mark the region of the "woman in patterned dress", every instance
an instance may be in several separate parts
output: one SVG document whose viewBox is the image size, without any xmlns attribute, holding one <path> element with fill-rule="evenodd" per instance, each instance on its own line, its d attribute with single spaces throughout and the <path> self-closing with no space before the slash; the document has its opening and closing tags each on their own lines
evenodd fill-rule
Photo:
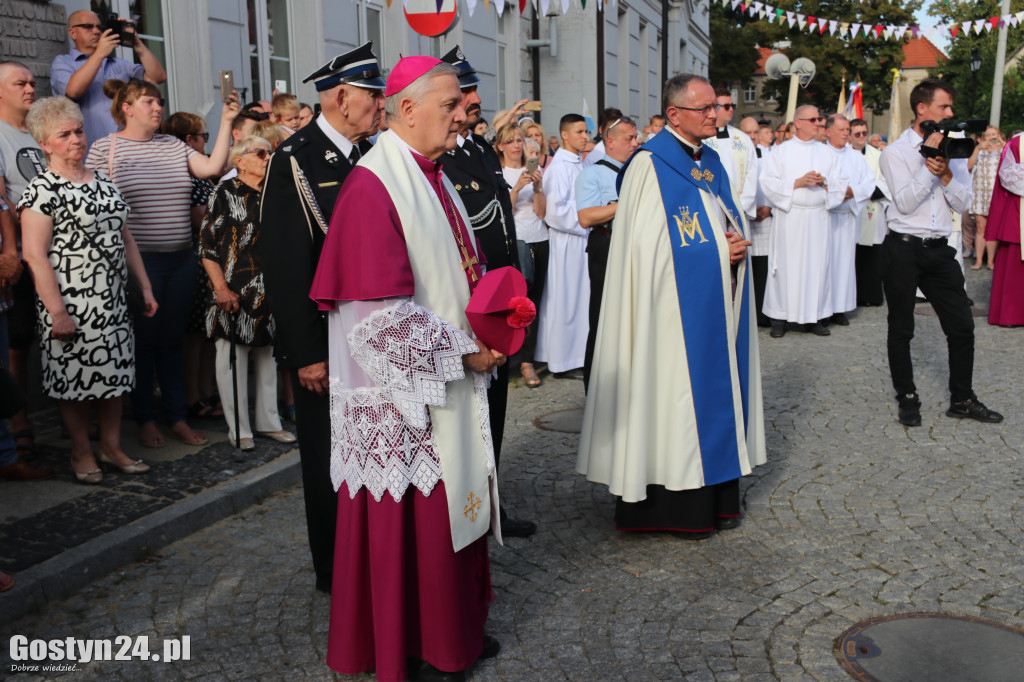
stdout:
<svg viewBox="0 0 1024 682">
<path fill-rule="evenodd" d="M 985 239 L 985 230 L 995 182 L 996 171 L 1004 144 L 1005 138 L 1000 130 L 993 126 L 989 126 L 984 133 L 982 141 L 976 148 L 976 161 L 971 172 L 973 197 L 971 211 L 976 217 L 976 229 L 974 249 L 976 262 L 971 267 L 972 271 L 981 269 L 983 257 L 987 259 L 987 267 L 991 270 L 993 266 L 997 242 Z"/>
<path fill-rule="evenodd" d="M 295 442 L 296 437 L 282 428 L 277 406 L 277 379 L 273 348 L 274 324 L 266 299 L 258 249 L 260 193 L 272 145 L 262 137 L 249 136 L 238 142 L 232 150 L 230 160 L 239 175 L 221 183 L 215 190 L 200 232 L 199 253 L 216 297 L 207 310 L 207 335 L 216 341 L 216 377 L 231 441 L 238 441 L 242 451 L 255 448 L 248 413 L 248 355 L 252 354 L 255 371 L 257 432 L 285 444 Z M 235 336 L 238 408 L 233 401 L 235 378 L 230 367 L 232 332 Z M 236 409 L 240 433 L 235 433 Z"/>
<path fill-rule="evenodd" d="M 132 389 L 134 381 L 134 337 L 125 299 L 128 270 L 138 279 L 145 303 L 143 315 L 151 317 L 158 311 L 139 251 L 125 223 L 130 209 L 109 179 L 83 165 L 87 147 L 81 111 L 72 101 L 62 96 L 39 100 L 31 107 L 26 120 L 29 131 L 49 158 L 48 168 L 29 184 L 20 201 L 24 257 L 32 271 L 37 293 L 38 328 L 42 346 L 42 381 L 44 392 L 59 401 L 60 413 L 72 439 L 71 461 L 77 480 L 93 485 L 103 481 L 87 434 L 90 405 L 96 408 L 100 429 L 100 462 L 126 473 L 139 474 L 149 470 L 148 464 L 128 458 L 120 445 L 121 396 Z"/>
</svg>

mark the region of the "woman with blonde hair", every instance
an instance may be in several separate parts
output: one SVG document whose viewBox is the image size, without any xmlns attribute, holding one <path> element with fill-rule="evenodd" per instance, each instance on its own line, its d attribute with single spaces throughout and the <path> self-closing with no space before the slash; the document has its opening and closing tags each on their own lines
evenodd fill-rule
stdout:
<svg viewBox="0 0 1024 682">
<path fill-rule="evenodd" d="M 520 129 L 524 138 L 534 140 L 538 145 L 540 149 L 538 160 L 538 166 L 541 170 L 545 170 L 553 158 L 547 152 L 546 141 L 547 137 L 544 128 L 533 120 L 527 119 L 520 124 Z"/>
<path fill-rule="evenodd" d="M 183 346 L 197 265 L 193 250 L 190 216 L 192 176 L 203 178 L 219 176 L 227 160 L 231 139 L 231 123 L 240 109 L 235 92 L 223 106 L 217 139 L 210 157 L 172 136 L 159 134 L 164 102 L 158 88 L 149 82 L 108 80 L 103 89 L 112 100 L 111 113 L 121 129 L 93 143 L 85 164 L 110 176 L 131 209 L 127 225 L 139 248 L 160 311 L 151 318 L 136 316 L 135 325 L 137 375 L 133 403 L 136 421 L 140 424 L 140 443 L 147 447 L 162 447 L 166 441 L 156 425 L 153 376 L 155 370 L 160 382 L 162 404 L 172 435 L 187 445 L 202 446 L 209 441 L 186 422 Z"/>
<path fill-rule="evenodd" d="M 139 318 L 152 318 L 159 310 L 140 254 L 126 221 L 130 210 L 115 186 L 103 173 L 91 171 L 83 163 L 87 147 L 82 113 L 77 105 L 62 96 L 35 101 L 26 118 L 28 129 L 48 157 L 48 168 L 29 183 L 20 201 L 23 253 L 33 275 L 37 294 L 38 327 L 42 353 L 42 383 L 45 394 L 58 400 L 59 409 L 72 441 L 71 462 L 77 481 L 96 485 L 103 480 L 88 437 L 89 407 L 94 406 L 99 420 L 100 462 L 130 475 L 149 472 L 148 464 L 130 459 L 121 447 L 121 396 L 132 389 L 134 377 L 134 338 L 126 301 L 128 271 L 138 280 L 144 307 Z"/>
</svg>

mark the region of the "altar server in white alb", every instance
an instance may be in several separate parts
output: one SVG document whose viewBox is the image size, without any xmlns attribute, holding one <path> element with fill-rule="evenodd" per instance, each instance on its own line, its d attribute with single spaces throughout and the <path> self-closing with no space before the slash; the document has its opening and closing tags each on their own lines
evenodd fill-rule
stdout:
<svg viewBox="0 0 1024 682">
<path fill-rule="evenodd" d="M 618 499 L 614 521 L 621 530 L 673 530 L 680 538 L 699 539 L 740 525 L 739 478 L 766 460 L 758 349 L 748 258 L 747 224 L 716 153 L 701 142 L 714 128 L 715 91 L 702 76 L 680 74 L 666 82 L 663 104 L 669 125 L 641 148 L 624 167 L 612 234 L 593 365 L 576 469 L 592 481 L 605 484 Z"/>
<path fill-rule="evenodd" d="M 757 172 L 757 158 L 755 146 L 748 134 L 730 125 L 735 113 L 735 105 L 730 90 L 718 87 L 715 91 L 716 97 L 716 133 L 703 141 L 707 147 L 716 151 L 735 191 L 739 195 L 740 206 L 749 220 L 755 218 L 758 183 Z"/>
<path fill-rule="evenodd" d="M 765 170 L 760 179 L 762 190 L 774 207 L 774 225 L 763 313 L 773 319 L 771 337 L 778 338 L 784 335 L 786 322 L 804 325 L 804 330 L 825 337 L 831 332 L 821 323 L 833 313 L 829 272 L 831 226 L 828 212 L 850 197 L 847 180 L 837 157 L 816 139 L 824 120 L 813 105 L 805 105 L 796 109 L 795 136 L 770 153 Z"/>
<path fill-rule="evenodd" d="M 544 174 L 544 191 L 547 207 L 545 221 L 549 228 L 549 253 L 548 274 L 539 314 L 536 360 L 547 363 L 551 373 L 574 372 L 582 378 L 589 325 L 587 301 L 590 297 L 590 284 L 587 263 L 586 249 L 589 231 L 580 226 L 577 214 L 575 182 L 582 169 L 581 153 L 588 141 L 585 118 L 577 114 L 565 114 L 560 121 L 561 144 Z"/>
<path fill-rule="evenodd" d="M 826 146 L 836 155 L 849 182 L 848 198 L 837 207 L 830 210 L 831 222 L 831 249 L 830 270 L 833 314 L 830 322 L 846 327 L 850 322 L 846 314 L 857 307 L 857 289 L 855 271 L 856 249 L 860 231 L 860 215 L 875 190 L 875 177 L 861 154 L 849 146 L 850 122 L 840 114 L 832 114 L 827 118 L 826 127 L 828 132 Z"/>
<path fill-rule="evenodd" d="M 881 306 L 884 300 L 881 278 L 881 245 L 887 232 L 886 208 L 890 202 L 891 195 L 880 169 L 880 151 L 867 143 L 868 135 L 868 124 L 862 119 L 855 119 L 850 122 L 851 130 L 850 142 L 853 149 L 862 155 L 875 177 L 875 187 L 872 196 L 861 213 L 861 224 L 855 262 L 857 297 L 857 306 Z"/>
<path fill-rule="evenodd" d="M 770 126 L 765 122 L 758 125 L 758 137 L 766 144 L 758 143 L 755 148 L 757 159 L 758 176 L 755 217 L 750 220 L 750 239 L 752 243 L 750 251 L 750 260 L 754 286 L 756 318 L 758 327 L 769 327 L 772 321 L 763 312 L 763 305 L 768 272 L 770 246 L 772 242 L 773 224 L 772 206 L 761 188 L 760 177 L 767 164 L 767 155 L 775 148 L 769 145 L 772 139 Z"/>
</svg>

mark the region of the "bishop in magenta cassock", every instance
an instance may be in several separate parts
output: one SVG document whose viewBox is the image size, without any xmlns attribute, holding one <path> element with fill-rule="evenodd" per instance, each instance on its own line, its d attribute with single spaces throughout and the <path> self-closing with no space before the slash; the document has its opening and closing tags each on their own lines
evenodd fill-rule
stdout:
<svg viewBox="0 0 1024 682">
<path fill-rule="evenodd" d="M 331 476 L 339 492 L 337 536 L 327 662 L 331 668 L 347 676 L 373 670 L 381 682 L 399 681 L 411 676 L 457 678 L 479 658 L 497 654 L 497 642 L 483 635 L 491 594 L 486 533 L 491 528 L 500 543 L 497 490 L 487 404 L 487 378 L 504 357 L 475 340 L 464 311 L 481 272 L 464 207 L 436 160 L 451 147 L 465 114 L 455 68 L 434 58 L 417 56 L 401 59 L 388 77 L 385 108 L 390 127 L 350 173 L 336 205 L 310 295 L 328 314 L 332 436 Z M 407 659 L 423 662 L 419 670 L 408 670 Z"/>
<path fill-rule="evenodd" d="M 1022 260 L 1021 245 L 1024 234 L 1024 211 L 1020 210 L 1024 191 L 1024 135 L 1017 135 L 1006 144 L 1001 156 L 989 214 L 986 239 L 998 242 L 995 260 L 988 323 L 1003 326 L 1024 326 L 1024 266 Z"/>
</svg>

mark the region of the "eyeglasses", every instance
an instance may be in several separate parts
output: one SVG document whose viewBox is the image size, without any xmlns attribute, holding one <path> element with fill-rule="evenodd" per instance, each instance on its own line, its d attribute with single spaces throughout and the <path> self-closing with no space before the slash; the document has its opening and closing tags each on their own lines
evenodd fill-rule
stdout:
<svg viewBox="0 0 1024 682">
<path fill-rule="evenodd" d="M 797 119 L 796 120 L 808 121 L 813 122 L 822 122 L 826 120 L 825 117 L 819 116 L 817 117 L 811 117 L 807 118 Z"/>
<path fill-rule="evenodd" d="M 719 107 L 730 111 L 735 109 L 736 105 L 733 103 L 727 103 L 725 104 L 720 104 Z"/>
<path fill-rule="evenodd" d="M 93 23 L 84 23 L 82 24 L 76 24 L 71 26 L 71 28 L 81 28 L 87 30 L 92 30 L 101 31 L 103 27 L 99 24 Z"/>
<path fill-rule="evenodd" d="M 713 111 L 716 115 L 723 107 L 723 105 L 715 103 L 700 108 L 692 107 L 686 107 L 675 105 L 670 105 L 674 108 L 684 110 L 697 112 L 704 116 L 706 116 Z"/>
<path fill-rule="evenodd" d="M 866 132 L 868 131 L 862 131 L 860 132 L 856 132 L 850 134 L 855 137 L 866 137 L 868 133 Z"/>
<path fill-rule="evenodd" d="M 190 135 L 194 138 L 202 138 L 206 142 L 208 142 L 210 137 L 210 132 L 201 132 L 199 133 L 193 133 Z"/>
<path fill-rule="evenodd" d="M 263 160 L 267 159 L 270 154 L 269 150 L 261 148 L 252 149 L 242 153 L 243 154 L 255 154 L 259 160 Z"/>
</svg>

